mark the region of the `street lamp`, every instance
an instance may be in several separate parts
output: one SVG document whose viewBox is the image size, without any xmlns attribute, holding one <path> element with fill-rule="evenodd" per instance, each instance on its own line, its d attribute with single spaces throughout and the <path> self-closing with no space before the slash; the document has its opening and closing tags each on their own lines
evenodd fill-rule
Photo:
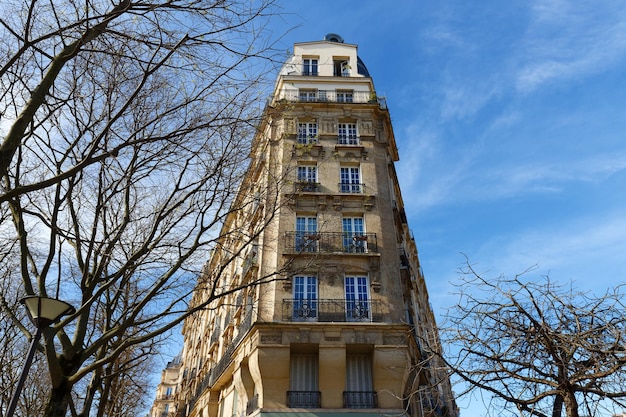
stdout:
<svg viewBox="0 0 626 417">
<path fill-rule="evenodd" d="M 39 340 L 44 329 L 57 321 L 65 315 L 72 314 L 76 311 L 70 304 L 56 299 L 46 297 L 34 296 L 28 296 L 19 301 L 26 306 L 30 318 L 36 327 L 36 332 L 32 339 L 23 369 L 7 410 L 6 417 L 12 417 L 18 402 L 20 394 L 26 379 Z"/>
</svg>

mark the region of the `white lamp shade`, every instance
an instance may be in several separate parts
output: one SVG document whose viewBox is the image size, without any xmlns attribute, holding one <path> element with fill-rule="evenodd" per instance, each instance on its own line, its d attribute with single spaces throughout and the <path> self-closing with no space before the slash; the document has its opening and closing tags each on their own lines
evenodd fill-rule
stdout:
<svg viewBox="0 0 626 417">
<path fill-rule="evenodd" d="M 75 311 L 74 307 L 67 303 L 56 299 L 46 297 L 34 296 L 29 296 L 22 299 L 21 302 L 25 305 L 34 324 L 39 328 L 46 327 L 59 320 L 62 316 L 74 313 Z"/>
</svg>

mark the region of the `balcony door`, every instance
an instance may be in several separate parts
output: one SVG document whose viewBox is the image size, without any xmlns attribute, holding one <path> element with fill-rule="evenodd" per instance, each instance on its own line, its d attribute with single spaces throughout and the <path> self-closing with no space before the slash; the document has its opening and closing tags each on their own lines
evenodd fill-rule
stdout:
<svg viewBox="0 0 626 417">
<path fill-rule="evenodd" d="M 343 244 L 343 248 L 344 252 L 357 253 L 363 253 L 367 251 L 367 238 L 364 232 L 364 219 L 361 217 L 344 217 L 342 220 Z"/>
<path fill-rule="evenodd" d="M 317 228 L 317 217 L 299 216 L 296 219 L 295 248 L 297 252 L 316 252 L 318 243 L 317 241 L 318 237 Z"/>
<path fill-rule="evenodd" d="M 346 276 L 345 279 L 346 316 L 346 321 L 371 321 L 371 311 L 369 297 L 369 291 L 368 278 L 364 276 Z"/>
<path fill-rule="evenodd" d="M 314 276 L 295 276 L 293 283 L 293 295 L 294 299 L 293 304 L 293 321 L 313 321 L 317 319 L 317 303 L 317 278 Z"/>
<path fill-rule="evenodd" d="M 362 186 L 360 176 L 360 167 L 340 167 L 340 192 L 345 193 L 362 193 Z"/>
</svg>

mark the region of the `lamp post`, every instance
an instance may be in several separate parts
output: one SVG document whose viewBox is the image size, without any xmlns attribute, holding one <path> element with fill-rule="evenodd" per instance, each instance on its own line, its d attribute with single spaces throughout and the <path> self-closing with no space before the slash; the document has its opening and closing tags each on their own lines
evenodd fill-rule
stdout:
<svg viewBox="0 0 626 417">
<path fill-rule="evenodd" d="M 30 318 L 36 327 L 36 332 L 32 339 L 22 371 L 9 405 L 7 410 L 6 417 L 12 417 L 16 408 L 22 388 L 24 384 L 34 356 L 39 340 L 44 329 L 57 321 L 65 315 L 72 314 L 76 311 L 70 304 L 56 299 L 46 297 L 34 296 L 28 296 L 19 301 L 26 306 Z"/>
</svg>

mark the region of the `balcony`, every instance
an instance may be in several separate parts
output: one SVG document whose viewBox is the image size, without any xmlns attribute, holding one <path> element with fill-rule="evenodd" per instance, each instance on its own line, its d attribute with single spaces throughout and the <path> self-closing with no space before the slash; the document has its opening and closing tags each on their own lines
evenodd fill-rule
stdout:
<svg viewBox="0 0 626 417">
<path fill-rule="evenodd" d="M 340 134 L 339 136 L 338 134 L 337 144 L 339 145 L 356 146 L 360 145 L 360 141 L 358 136 L 355 134 Z"/>
<path fill-rule="evenodd" d="M 287 391 L 287 407 L 292 408 L 321 408 L 321 392 L 317 391 Z"/>
<path fill-rule="evenodd" d="M 378 408 L 377 397 L 377 393 L 374 391 L 344 391 L 343 394 L 344 404 L 344 408 L 360 409 L 367 408 Z"/>
<path fill-rule="evenodd" d="M 337 232 L 312 232 L 290 231 L 285 233 L 285 252 L 290 253 L 348 253 L 357 254 L 378 253 L 377 238 L 375 233 L 359 233 Z"/>
<path fill-rule="evenodd" d="M 297 143 L 303 145 L 314 145 L 319 143 L 319 136 L 316 134 L 312 134 L 298 133 L 297 136 Z"/>
<path fill-rule="evenodd" d="M 298 193 L 299 192 L 320 192 L 321 186 L 321 184 L 317 182 L 309 181 L 298 181 L 294 183 L 294 192 Z"/>
<path fill-rule="evenodd" d="M 246 415 L 251 415 L 254 411 L 258 410 L 259 406 L 258 404 L 259 402 L 259 398 L 258 394 L 256 394 L 252 397 L 251 397 L 247 403 L 246 408 Z"/>
<path fill-rule="evenodd" d="M 273 98 L 278 101 L 299 102 L 327 102 L 344 103 L 348 102 L 353 103 L 380 103 L 374 91 L 353 91 L 351 101 L 346 98 L 345 94 L 340 91 L 332 90 L 307 90 L 303 93 L 301 90 L 295 89 L 289 89 L 285 88 L 280 91 L 278 95 Z"/>
<path fill-rule="evenodd" d="M 340 193 L 363 194 L 365 189 L 365 184 L 361 183 L 351 183 L 343 182 L 338 184 L 338 189 Z"/>
<path fill-rule="evenodd" d="M 336 299 L 283 299 L 282 316 L 282 321 L 303 322 L 382 322 L 382 304 L 381 300 L 358 300 Z"/>
</svg>

